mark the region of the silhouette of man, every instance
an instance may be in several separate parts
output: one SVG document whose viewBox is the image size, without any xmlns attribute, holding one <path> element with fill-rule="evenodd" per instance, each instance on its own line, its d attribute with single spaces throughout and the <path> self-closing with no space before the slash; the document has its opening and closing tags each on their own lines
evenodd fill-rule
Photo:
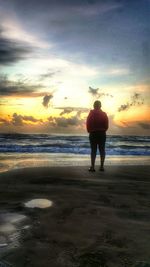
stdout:
<svg viewBox="0 0 150 267">
<path fill-rule="evenodd" d="M 101 110 L 101 102 L 97 100 L 94 103 L 94 109 L 90 111 L 90 112 L 87 118 L 86 124 L 87 130 L 89 133 L 89 137 L 91 149 L 91 166 L 88 171 L 95 172 L 95 162 L 97 150 L 97 146 L 99 148 L 100 158 L 100 171 L 104 171 L 105 152 L 106 132 L 108 128 L 108 117 L 106 113 Z"/>
</svg>

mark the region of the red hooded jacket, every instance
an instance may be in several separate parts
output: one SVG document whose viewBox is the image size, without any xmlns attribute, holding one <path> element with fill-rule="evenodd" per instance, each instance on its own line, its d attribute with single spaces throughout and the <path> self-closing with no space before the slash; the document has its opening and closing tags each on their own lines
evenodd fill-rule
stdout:
<svg viewBox="0 0 150 267">
<path fill-rule="evenodd" d="M 87 130 L 90 134 L 90 132 L 101 131 L 105 131 L 103 132 L 107 131 L 108 127 L 108 119 L 107 114 L 100 109 L 94 109 L 92 110 L 91 110 L 87 118 L 86 124 Z"/>
</svg>

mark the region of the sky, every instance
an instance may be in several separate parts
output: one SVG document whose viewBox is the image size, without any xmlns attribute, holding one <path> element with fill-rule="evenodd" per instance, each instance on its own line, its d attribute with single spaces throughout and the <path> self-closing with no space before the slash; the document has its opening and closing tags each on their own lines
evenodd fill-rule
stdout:
<svg viewBox="0 0 150 267">
<path fill-rule="evenodd" d="M 109 118 L 109 134 L 150 135 L 150 100 L 149 96 L 150 86 L 149 74 L 150 66 L 150 49 L 149 44 L 150 26 L 150 0 L 24 0 L 0 0 L 0 133 L 7 133 L 15 132 L 24 133 L 86 134 L 86 119 L 89 112 L 93 107 L 93 102 L 98 99 L 102 102 L 102 110 L 106 112 Z"/>
</svg>

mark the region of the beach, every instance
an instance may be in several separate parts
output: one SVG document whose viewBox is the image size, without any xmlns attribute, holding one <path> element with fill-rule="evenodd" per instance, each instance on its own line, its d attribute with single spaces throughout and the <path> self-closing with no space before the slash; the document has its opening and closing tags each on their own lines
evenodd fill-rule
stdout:
<svg viewBox="0 0 150 267">
<path fill-rule="evenodd" d="M 30 267 L 45 267 L 49 266 L 54 267 L 121 267 L 136 266 L 138 267 L 149 266 L 150 262 L 150 186 L 149 176 L 150 170 L 150 165 L 107 165 L 104 172 L 100 172 L 96 165 L 96 172 L 92 173 L 88 172 L 88 166 L 57 166 L 53 167 L 51 166 L 18 168 L 0 173 L 0 258 L 1 264 L 18 267 L 26 266 Z M 45 203 L 49 200 L 53 204 L 48 207 L 33 208 L 27 207 L 25 203 L 37 199 L 45 199 Z"/>
</svg>

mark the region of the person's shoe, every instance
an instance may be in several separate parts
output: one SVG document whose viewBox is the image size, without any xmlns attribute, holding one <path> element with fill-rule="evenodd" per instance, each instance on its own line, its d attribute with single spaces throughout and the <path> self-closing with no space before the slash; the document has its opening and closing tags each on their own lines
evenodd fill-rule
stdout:
<svg viewBox="0 0 150 267">
<path fill-rule="evenodd" d="M 105 172 L 104 171 L 104 167 L 100 167 L 99 171 Z"/>
<path fill-rule="evenodd" d="M 90 167 L 89 170 L 89 172 L 95 172 L 95 169 L 92 167 Z"/>
</svg>

